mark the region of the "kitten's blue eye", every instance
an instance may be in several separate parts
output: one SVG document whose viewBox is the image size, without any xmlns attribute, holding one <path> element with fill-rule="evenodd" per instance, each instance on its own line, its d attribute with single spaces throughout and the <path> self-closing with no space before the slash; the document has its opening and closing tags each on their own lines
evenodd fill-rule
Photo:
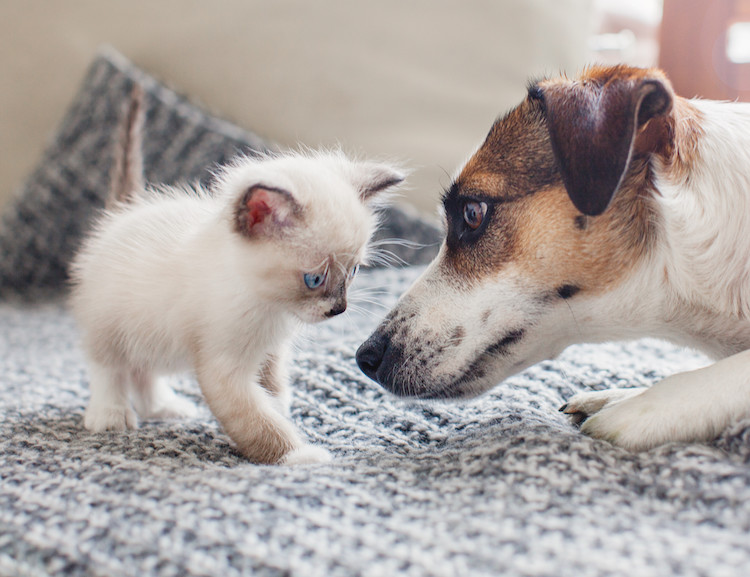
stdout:
<svg viewBox="0 0 750 577">
<path fill-rule="evenodd" d="M 349 274 L 349 278 L 350 280 L 354 278 L 358 272 L 359 270 L 359 265 L 356 265 L 350 270 Z"/>
<path fill-rule="evenodd" d="M 309 289 L 316 289 L 320 287 L 324 282 L 326 278 L 326 273 L 325 272 L 321 273 L 305 273 L 303 277 L 306 285 Z"/>
</svg>

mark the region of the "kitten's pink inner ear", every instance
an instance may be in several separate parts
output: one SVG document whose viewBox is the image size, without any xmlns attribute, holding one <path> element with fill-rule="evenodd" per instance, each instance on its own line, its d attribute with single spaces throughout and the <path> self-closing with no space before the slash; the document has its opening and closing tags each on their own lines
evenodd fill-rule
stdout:
<svg viewBox="0 0 750 577">
<path fill-rule="evenodd" d="M 256 189 L 255 193 L 249 196 L 246 201 L 246 221 L 248 229 L 252 230 L 255 226 L 264 221 L 271 215 L 273 211 L 268 199 L 268 191 L 261 189 Z"/>
<path fill-rule="evenodd" d="M 269 234 L 279 231 L 290 224 L 295 217 L 300 213 L 301 209 L 292 195 L 286 191 L 260 186 L 253 186 L 246 191 L 239 204 L 236 219 L 238 231 L 248 236 L 255 236 L 259 234 Z"/>
</svg>

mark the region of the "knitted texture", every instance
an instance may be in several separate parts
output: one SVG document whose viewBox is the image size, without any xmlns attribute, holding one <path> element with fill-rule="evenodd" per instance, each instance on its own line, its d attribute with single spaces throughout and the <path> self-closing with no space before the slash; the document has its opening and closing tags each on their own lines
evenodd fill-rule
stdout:
<svg viewBox="0 0 750 577">
<path fill-rule="evenodd" d="M 217 166 L 240 154 L 252 154 L 277 148 L 254 134 L 210 114 L 139 69 L 112 48 L 104 48 L 92 64 L 71 106 L 35 169 L 0 216 L 0 299 L 38 300 L 57 296 L 66 289 L 68 265 L 93 217 L 103 206 L 108 193 L 112 151 L 118 128 L 135 82 L 143 87 L 146 114 L 143 143 L 145 179 L 152 184 L 209 183 Z M 413 245 L 385 244 L 382 248 L 395 254 L 395 261 L 426 262 L 436 253 L 440 235 L 437 226 L 393 207 L 386 212 L 379 239 L 406 238 L 427 247 L 421 251 Z"/>
<path fill-rule="evenodd" d="M 395 576 L 544 576 L 735 577 L 750 574 L 750 422 L 739 423 L 711 444 L 674 444 L 636 455 L 581 435 L 556 409 L 571 395 L 582 390 L 649 385 L 671 373 L 704 365 L 704 357 L 657 341 L 570 347 L 557 361 L 540 363 L 477 399 L 461 403 L 410 403 L 390 396 L 359 372 L 352 358 L 355 350 L 421 269 L 366 270 L 357 280 L 352 294 L 380 291 L 381 308 L 362 302 L 346 315 L 308 329 L 298 340 L 291 365 L 294 399 L 291 417 L 307 438 L 334 453 L 330 464 L 290 468 L 254 465 L 240 457 L 203 403 L 193 377 L 178 377 L 175 388 L 200 403 L 200 415 L 192 420 L 145 422 L 138 431 L 92 435 L 81 427 L 88 394 L 86 372 L 72 318 L 58 304 L 0 308 L 0 575 L 175 576 L 295 576 L 306 577 Z"/>
</svg>

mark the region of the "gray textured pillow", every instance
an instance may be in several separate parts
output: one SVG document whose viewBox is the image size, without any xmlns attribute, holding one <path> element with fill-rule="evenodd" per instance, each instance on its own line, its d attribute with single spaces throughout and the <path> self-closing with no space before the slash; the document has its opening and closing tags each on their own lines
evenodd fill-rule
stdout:
<svg viewBox="0 0 750 577">
<path fill-rule="evenodd" d="M 29 300 L 55 297 L 65 293 L 68 264 L 96 211 L 102 207 L 107 194 L 113 140 L 123 110 L 135 82 L 142 84 L 145 94 L 146 116 L 144 131 L 144 168 L 147 181 L 154 183 L 210 182 L 212 168 L 240 153 L 249 154 L 274 147 L 259 137 L 207 113 L 136 67 L 113 49 L 104 47 L 93 62 L 73 103 L 35 169 L 0 217 L 0 299 L 17 298 Z M 404 238 L 429 246 L 421 250 L 395 244 L 384 247 L 405 261 L 412 263 L 428 261 L 434 254 L 441 233 L 432 224 L 397 209 L 389 209 L 385 215 L 383 228 L 378 234 L 379 238 Z"/>
</svg>

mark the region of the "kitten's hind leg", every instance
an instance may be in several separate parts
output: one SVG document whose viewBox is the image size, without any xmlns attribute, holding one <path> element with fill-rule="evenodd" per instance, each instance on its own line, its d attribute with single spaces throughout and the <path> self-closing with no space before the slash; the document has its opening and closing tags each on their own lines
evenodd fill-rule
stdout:
<svg viewBox="0 0 750 577">
<path fill-rule="evenodd" d="M 245 456 L 256 463 L 267 464 L 294 464 L 327 462 L 331 456 L 323 449 L 306 444 L 301 438 L 291 421 L 278 410 L 278 401 L 256 381 L 255 370 L 229 370 L 221 363 L 199 363 L 197 367 L 198 379 L 205 397 L 212 411 L 226 432 Z"/>
<path fill-rule="evenodd" d="M 157 378 L 148 370 L 139 368 L 131 371 L 132 399 L 136 410 L 142 419 L 162 419 L 191 418 L 197 416 L 197 409 L 193 403 L 175 393 L 171 387 L 166 377 Z"/>
<path fill-rule="evenodd" d="M 123 368 L 111 368 L 92 361 L 89 366 L 90 376 L 90 400 L 84 416 L 84 426 L 93 432 L 101 432 L 107 430 L 121 430 L 137 428 L 137 417 L 129 403 L 128 377 L 127 370 Z"/>
</svg>

